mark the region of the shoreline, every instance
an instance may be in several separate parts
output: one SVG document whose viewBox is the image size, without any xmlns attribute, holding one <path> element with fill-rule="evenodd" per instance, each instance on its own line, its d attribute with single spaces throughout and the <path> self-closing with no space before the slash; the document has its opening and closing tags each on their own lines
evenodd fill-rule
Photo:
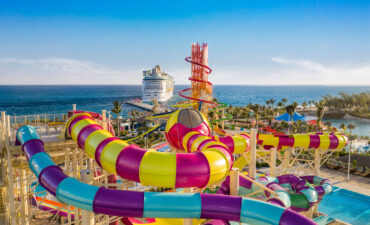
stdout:
<svg viewBox="0 0 370 225">
<path fill-rule="evenodd" d="M 365 118 L 353 116 L 348 113 L 344 113 L 346 114 L 341 118 L 344 119 L 352 119 L 361 121 L 365 122 L 369 122 L 370 124 L 370 120 L 369 118 Z"/>
<path fill-rule="evenodd" d="M 323 119 L 349 119 L 357 120 L 370 123 L 370 118 L 366 118 L 354 116 L 347 112 L 343 111 L 326 111 L 323 117 Z M 308 110 L 297 110 L 297 112 L 305 116 L 312 116 L 316 117 L 316 109 L 312 108 Z"/>
</svg>

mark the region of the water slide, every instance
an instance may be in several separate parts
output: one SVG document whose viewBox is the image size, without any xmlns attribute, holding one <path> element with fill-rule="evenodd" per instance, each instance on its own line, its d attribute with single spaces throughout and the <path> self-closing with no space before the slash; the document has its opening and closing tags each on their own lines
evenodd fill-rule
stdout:
<svg viewBox="0 0 370 225">
<path fill-rule="evenodd" d="M 165 124 L 159 124 L 161 125 L 157 125 L 151 128 L 145 132 L 133 138 L 125 140 L 127 142 L 135 140 L 143 137 L 152 133 L 157 130 L 163 128 L 161 127 L 165 127 Z"/>
<path fill-rule="evenodd" d="M 255 179 L 257 182 L 274 191 L 278 194 L 278 198 L 271 198 L 269 191 L 261 192 L 260 193 L 261 187 L 250 181 L 243 175 L 239 175 L 239 195 L 244 196 L 259 192 L 256 194 L 251 197 L 259 197 L 261 196 L 267 198 L 267 201 L 273 203 L 286 207 L 298 212 L 306 211 L 312 207 L 316 203 L 321 200 L 324 195 L 330 193 L 332 190 L 332 186 L 328 180 L 317 176 L 304 176 L 298 177 L 292 174 L 287 174 L 276 177 L 263 176 L 263 174 Z M 230 194 L 230 177 L 228 176 L 218 189 L 217 193 L 224 194 Z"/>
<path fill-rule="evenodd" d="M 257 134 L 257 144 L 263 147 L 264 149 L 269 150 L 273 147 L 279 149 L 285 149 L 291 147 L 296 147 L 308 149 L 326 150 L 329 149 L 341 149 L 348 144 L 348 137 L 341 133 L 307 133 L 303 134 L 282 135 L 278 134 Z M 244 157 L 240 157 L 235 161 L 234 166 L 241 170 L 246 166 L 247 162 Z"/>
<path fill-rule="evenodd" d="M 68 209 L 66 205 L 58 201 L 55 197 L 50 194 L 40 185 L 35 181 L 29 186 L 30 190 L 33 194 L 33 195 L 31 199 L 31 204 L 41 210 L 46 211 L 53 214 L 57 214 L 64 217 L 67 217 L 68 213 Z M 72 219 L 74 216 L 74 206 L 69 208 L 71 215 Z"/>
<path fill-rule="evenodd" d="M 28 160 L 31 169 L 39 179 L 40 184 L 60 201 L 75 206 L 79 208 L 97 213 L 125 217 L 152 218 L 201 218 L 237 221 L 252 224 L 315 224 L 313 221 L 291 210 L 261 201 L 234 196 L 192 193 L 162 193 L 140 192 L 110 189 L 84 184 L 75 179 L 64 174 L 61 168 L 55 165 L 48 154 L 44 150 L 43 143 L 39 138 L 35 129 L 30 126 L 24 126 L 18 130 L 17 137 Z M 204 186 L 224 178 L 229 167 L 227 158 L 222 151 L 223 145 L 205 148 L 208 151 L 189 153 L 163 153 L 152 151 L 146 151 L 116 139 L 108 132 L 103 130 L 86 114 L 73 116 L 68 125 L 69 131 L 80 146 L 84 148 L 89 156 L 93 156 L 104 168 L 111 172 L 115 172 L 127 179 L 139 181 L 145 185 L 154 185 L 162 187 L 191 186 Z M 209 165 L 206 171 L 204 165 Z"/>
<path fill-rule="evenodd" d="M 220 112 L 218 112 L 218 110 L 223 108 L 227 108 L 228 105 L 225 103 L 221 103 L 217 102 L 218 106 L 214 108 L 214 112 L 221 118 L 210 121 L 211 124 L 216 124 L 212 126 L 215 132 L 222 135 L 227 135 L 227 131 L 226 133 L 224 130 L 217 126 L 217 122 L 220 122 L 229 120 L 233 119 L 233 116 L 231 114 Z"/>
<path fill-rule="evenodd" d="M 299 147 L 307 149 L 319 149 L 323 150 L 330 149 L 341 149 L 348 144 L 348 140 L 347 136 L 341 133 L 307 133 L 305 134 L 282 135 L 268 134 L 259 134 L 257 140 L 258 138 L 257 144 L 262 146 L 266 149 L 270 149 L 272 147 L 284 148 L 289 147 Z"/>
<path fill-rule="evenodd" d="M 217 126 L 213 126 L 214 133 L 215 131 L 217 134 L 226 136 L 227 134 L 227 132 L 226 131 L 222 129 Z"/>
</svg>

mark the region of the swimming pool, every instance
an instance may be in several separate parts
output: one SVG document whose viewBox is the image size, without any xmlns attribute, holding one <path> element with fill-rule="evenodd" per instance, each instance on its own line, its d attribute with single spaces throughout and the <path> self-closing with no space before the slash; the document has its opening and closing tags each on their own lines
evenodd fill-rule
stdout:
<svg viewBox="0 0 370 225">
<path fill-rule="evenodd" d="M 346 189 L 343 189 L 333 186 L 333 192 L 325 196 L 319 205 L 319 212 L 325 213 L 332 218 L 338 219 L 351 224 L 356 225 L 370 225 L 370 196 L 365 195 L 350 191 Z"/>
</svg>

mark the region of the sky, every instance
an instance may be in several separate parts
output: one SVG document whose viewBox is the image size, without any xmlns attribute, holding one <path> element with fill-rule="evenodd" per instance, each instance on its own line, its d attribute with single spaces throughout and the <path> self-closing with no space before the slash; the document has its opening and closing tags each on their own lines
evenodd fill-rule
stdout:
<svg viewBox="0 0 370 225">
<path fill-rule="evenodd" d="M 190 65 L 183 59 L 190 55 L 191 44 L 195 42 L 207 42 L 209 49 L 209 66 L 214 70 L 209 78 L 214 84 L 223 85 L 241 84 L 246 85 L 370 85 L 370 1 L 341 1 L 337 0 L 313 1 L 246 0 L 238 1 L 111 1 L 34 1 L 0 0 L 0 84 L 140 84 L 142 79 L 142 71 L 159 64 L 163 70 L 173 76 L 177 84 L 189 84 Z"/>
</svg>

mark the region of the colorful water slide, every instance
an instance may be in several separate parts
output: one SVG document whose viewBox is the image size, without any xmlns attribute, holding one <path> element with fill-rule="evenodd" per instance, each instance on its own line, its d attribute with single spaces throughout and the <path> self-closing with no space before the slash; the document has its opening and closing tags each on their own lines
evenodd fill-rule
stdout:
<svg viewBox="0 0 370 225">
<path fill-rule="evenodd" d="M 125 140 L 127 142 L 136 140 L 152 133 L 159 129 L 164 128 L 165 126 L 165 124 L 159 124 L 161 125 L 157 125 L 152 128 L 149 129 L 145 132 L 133 138 Z"/>
<path fill-rule="evenodd" d="M 329 149 L 341 149 L 348 144 L 348 140 L 347 136 L 341 133 L 310 133 L 306 134 L 281 135 L 267 134 L 259 134 L 257 144 L 262 146 L 266 149 L 273 147 L 299 147 L 307 149 L 320 149 L 324 150 Z"/>
<path fill-rule="evenodd" d="M 218 134 L 226 136 L 227 134 L 227 132 L 217 126 L 213 126 L 213 130 Z"/>
<path fill-rule="evenodd" d="M 184 223 L 184 219 L 167 219 L 169 218 L 163 219 L 165 218 L 148 219 L 144 222 L 141 221 L 133 218 L 128 218 L 128 221 L 124 224 L 129 225 L 141 225 L 145 224 L 156 225 L 183 225 Z M 193 219 L 193 224 L 202 224 L 202 220 Z"/>
<path fill-rule="evenodd" d="M 154 119 L 167 118 L 175 111 L 170 111 L 172 112 L 167 112 L 155 114 L 147 117 L 144 118 L 150 120 Z"/>
<path fill-rule="evenodd" d="M 239 176 L 239 195 L 244 196 L 255 193 L 259 193 L 251 197 L 259 197 L 261 194 L 267 198 L 267 202 L 275 203 L 284 207 L 287 207 L 295 211 L 299 212 L 308 210 L 324 196 L 332 191 L 332 186 L 328 180 L 317 176 L 306 176 L 298 177 L 292 174 L 287 174 L 276 177 L 262 176 L 255 178 L 257 182 L 274 191 L 278 194 L 278 198 L 271 198 L 270 193 L 266 191 L 264 192 L 257 192 L 261 191 L 261 187 L 251 182 L 242 175 Z M 223 194 L 230 194 L 230 177 L 228 176 L 218 190 L 218 193 Z"/>
<path fill-rule="evenodd" d="M 33 193 L 32 199 L 31 200 L 31 204 L 37 207 L 38 209 L 50 212 L 50 213 L 57 214 L 64 217 L 67 217 L 68 212 L 68 209 L 66 205 L 60 202 L 53 196 L 48 194 L 48 193 L 45 188 L 44 188 L 36 182 L 35 182 L 30 185 L 30 188 Z M 74 207 L 70 207 L 69 209 L 72 219 L 74 216 Z"/>
<path fill-rule="evenodd" d="M 217 102 L 218 106 L 214 108 L 214 111 L 218 116 L 219 114 L 220 118 L 210 121 L 211 124 L 216 124 L 216 125 L 213 126 L 214 131 L 219 134 L 223 135 L 227 135 L 227 133 L 222 129 L 217 126 L 217 121 L 218 122 L 226 121 L 229 120 L 233 119 L 233 117 L 232 115 L 227 113 L 219 112 L 217 111 L 220 109 L 226 108 L 228 105 L 225 103 L 221 103 Z"/>
<path fill-rule="evenodd" d="M 210 137 L 198 134 L 194 132 L 190 135 L 185 136 L 188 140 L 183 140 L 183 143 L 189 143 L 189 147 L 193 149 L 200 147 L 203 151 L 190 153 L 160 152 L 152 150 L 144 150 L 135 145 L 130 145 L 126 142 L 112 136 L 109 132 L 105 131 L 92 120 L 89 114 L 79 114 L 71 118 L 68 123 L 68 131 L 81 148 L 85 149 L 88 156 L 94 157 L 98 165 L 102 167 L 109 172 L 118 174 L 123 178 L 139 182 L 145 185 L 174 188 L 175 187 L 203 187 L 221 181 L 227 174 L 232 164 L 232 152 L 246 151 L 247 145 L 242 146 L 234 143 L 234 139 L 238 141 L 242 137 L 226 138 L 220 138 L 219 142 Z"/>
<path fill-rule="evenodd" d="M 341 133 L 310 133 L 306 134 L 295 134 L 291 135 L 269 134 L 258 134 L 257 139 L 257 144 L 268 150 L 273 147 L 277 147 L 278 149 L 282 149 L 290 147 L 299 147 L 309 149 L 320 149 L 324 150 L 329 149 L 341 149 L 348 144 L 348 137 Z M 247 164 L 247 160 L 243 156 L 238 158 L 235 162 L 233 166 L 239 168 L 241 171 Z M 243 135 L 249 135 L 247 134 L 240 134 Z"/>
<path fill-rule="evenodd" d="M 76 114 L 83 113 L 87 113 L 91 115 L 94 119 L 103 120 L 103 116 L 101 114 L 94 112 L 78 110 L 74 110 L 76 111 L 69 111 L 68 113 L 68 117 L 70 117 Z M 113 136 L 115 136 L 115 132 L 113 126 L 109 120 L 106 122 L 108 122 L 107 125 L 108 125 L 107 130 L 111 133 L 112 133 Z"/>
<path fill-rule="evenodd" d="M 139 192 L 111 189 L 89 185 L 80 182 L 76 179 L 68 176 L 63 173 L 62 169 L 55 165 L 51 158 L 44 150 L 43 143 L 39 138 L 35 129 L 30 126 L 22 126 L 17 133 L 17 139 L 21 142 L 23 151 L 29 161 L 29 166 L 38 178 L 40 184 L 60 201 L 82 209 L 97 213 L 125 217 L 152 218 L 205 218 L 235 221 L 239 221 L 247 223 L 272 224 L 315 224 L 314 222 L 303 216 L 295 212 L 279 206 L 256 200 L 233 196 L 216 195 L 212 194 L 186 193 L 163 193 Z M 132 147 L 124 148 L 123 154 L 127 156 L 131 154 L 130 150 Z M 79 127 L 76 122 L 76 128 L 73 130 L 72 137 L 76 137 L 75 130 Z M 86 130 L 98 125 L 92 123 L 90 127 L 86 127 Z M 86 138 L 93 137 L 94 132 L 91 132 Z M 102 130 L 94 130 L 98 133 L 105 132 Z M 134 178 L 137 174 L 133 172 L 132 177 Z M 197 161 L 192 161 L 193 165 L 196 165 Z M 112 143 L 113 146 L 118 147 L 116 143 Z M 80 120 L 81 124 L 87 122 Z M 112 164 L 110 168 L 115 168 Z M 198 171 L 193 168 L 192 171 Z M 135 167 L 138 165 L 131 165 Z"/>
</svg>

